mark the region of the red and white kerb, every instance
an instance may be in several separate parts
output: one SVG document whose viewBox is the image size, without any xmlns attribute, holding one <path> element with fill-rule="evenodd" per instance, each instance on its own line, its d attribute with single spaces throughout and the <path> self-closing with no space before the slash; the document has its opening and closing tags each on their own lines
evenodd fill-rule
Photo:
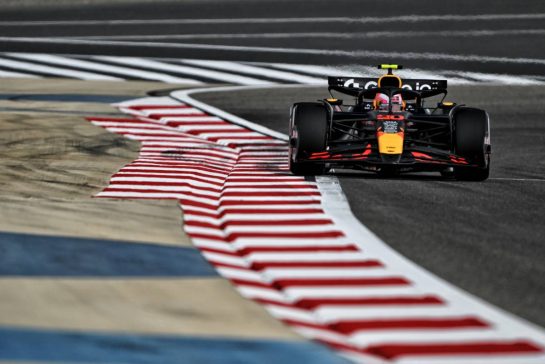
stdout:
<svg viewBox="0 0 545 364">
<path fill-rule="evenodd" d="M 97 196 L 107 198 L 177 199 L 183 212 L 185 231 L 207 260 L 246 297 L 262 304 L 269 312 L 304 336 L 326 344 L 353 360 L 364 363 L 453 363 L 518 363 L 545 363 L 543 335 L 535 335 L 535 329 L 521 330 L 522 325 L 500 312 L 465 304 L 445 296 L 418 276 L 407 273 L 400 264 L 390 262 L 386 256 L 357 242 L 324 208 L 321 192 L 317 183 L 289 174 L 286 142 L 235 124 L 168 97 L 152 97 L 121 103 L 118 109 L 131 116 L 126 118 L 90 117 L 89 122 L 142 143 L 139 158 L 125 166 L 111 178 L 110 184 Z"/>
</svg>

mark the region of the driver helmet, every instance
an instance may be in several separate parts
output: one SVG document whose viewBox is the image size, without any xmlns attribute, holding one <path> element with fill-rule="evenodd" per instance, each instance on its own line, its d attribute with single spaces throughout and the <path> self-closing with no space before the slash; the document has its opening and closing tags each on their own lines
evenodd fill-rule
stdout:
<svg viewBox="0 0 545 364">
<path fill-rule="evenodd" d="M 375 96 L 373 103 L 375 110 L 383 111 L 387 111 L 388 110 L 389 100 L 390 102 L 389 97 L 385 94 L 381 93 L 377 93 Z"/>
<path fill-rule="evenodd" d="M 405 104 L 401 96 L 401 94 L 394 94 L 391 99 L 392 107 L 392 111 L 396 112 L 403 111 L 404 109 Z"/>
</svg>

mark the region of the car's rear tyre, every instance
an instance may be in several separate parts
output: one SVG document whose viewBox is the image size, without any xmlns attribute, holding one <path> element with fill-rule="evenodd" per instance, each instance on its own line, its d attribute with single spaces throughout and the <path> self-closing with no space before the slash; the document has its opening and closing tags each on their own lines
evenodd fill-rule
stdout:
<svg viewBox="0 0 545 364">
<path fill-rule="evenodd" d="M 326 164 L 303 162 L 298 162 L 297 158 L 308 158 L 312 153 L 325 151 L 329 122 L 329 112 L 325 105 L 321 103 L 300 103 L 295 105 L 293 112 L 293 121 L 292 128 L 295 130 L 290 133 L 294 138 L 290 153 L 290 171 L 296 175 L 317 175 L 325 173 L 326 169 Z"/>
<path fill-rule="evenodd" d="M 477 166 L 468 167 L 464 166 L 458 166 L 454 167 L 454 177 L 459 180 L 470 181 L 481 181 L 485 180 L 489 177 L 490 159 L 487 149 L 486 141 L 489 131 L 489 122 L 487 113 L 484 110 L 473 108 L 462 107 L 457 110 L 454 115 L 453 125 L 454 129 L 454 150 L 455 154 L 464 158 L 470 163 Z"/>
</svg>

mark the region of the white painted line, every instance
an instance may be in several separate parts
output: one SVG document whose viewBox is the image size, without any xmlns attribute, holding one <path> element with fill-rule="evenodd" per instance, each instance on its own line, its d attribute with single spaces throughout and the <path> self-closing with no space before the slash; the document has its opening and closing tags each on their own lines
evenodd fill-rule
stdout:
<svg viewBox="0 0 545 364">
<path fill-rule="evenodd" d="M 239 269 L 236 268 L 218 267 L 217 270 L 221 275 L 226 277 L 230 279 L 241 279 L 265 283 L 263 277 L 258 273 L 254 271 L 247 269 L 243 268 Z"/>
<path fill-rule="evenodd" d="M 390 331 L 386 330 L 375 330 L 371 332 L 359 331 L 351 336 L 351 341 L 361 346 L 375 345 L 401 342 L 409 344 L 428 343 L 461 343 L 475 341 L 494 341 L 511 340 L 515 341 L 525 337 L 515 332 L 506 332 L 488 329 L 489 328 L 473 329 L 465 329 L 461 328 L 454 330 L 442 330 L 438 329 L 432 330 L 394 330 Z"/>
<path fill-rule="evenodd" d="M 82 71 L 70 70 L 69 69 L 53 67 L 39 64 L 0 58 L 0 66 L 4 66 L 17 69 L 34 71 L 35 72 L 44 73 L 64 77 L 70 77 L 85 80 L 121 80 L 123 79 L 110 76 L 94 73 Z"/>
<path fill-rule="evenodd" d="M 353 51 L 337 49 L 290 48 L 282 47 L 239 46 L 231 45 L 227 45 L 184 43 L 150 42 L 110 41 L 59 38 L 5 37 L 0 37 L 0 41 L 7 42 L 39 43 L 52 44 L 77 44 L 100 45 L 112 45 L 134 47 L 155 47 L 178 49 L 194 49 L 217 50 L 240 52 L 275 53 L 292 54 L 300 54 L 330 56 L 339 56 L 353 58 L 357 59 L 362 58 L 381 58 L 411 60 L 443 60 L 457 62 L 488 62 L 512 64 L 528 64 L 545 65 L 545 59 L 520 57 L 514 58 L 478 55 L 474 54 L 469 54 L 465 55 L 427 52 L 388 52 L 376 50 L 365 50 Z"/>
<path fill-rule="evenodd" d="M 262 80 L 228 73 L 181 65 L 166 63 L 142 58 L 128 57 L 95 56 L 94 58 L 96 59 L 133 66 L 149 68 L 163 71 L 180 73 L 203 77 L 224 82 L 246 85 L 268 85 L 274 83 Z M 197 83 L 202 84 L 202 82 Z"/>
<path fill-rule="evenodd" d="M 184 105 L 173 99 L 167 96 L 163 97 L 154 97 L 152 98 L 148 97 L 128 100 L 112 105 L 124 109 L 123 112 L 126 112 L 125 109 L 135 111 L 134 109 L 128 109 L 132 106 L 136 106 L 143 107 L 147 108 L 159 105 L 162 106 L 174 106 L 179 107 Z"/>
<path fill-rule="evenodd" d="M 384 297 L 413 296 L 423 292 L 416 290 L 415 292 L 415 287 L 409 286 L 378 287 L 372 286 L 343 287 L 289 287 L 283 291 L 284 293 L 293 300 L 310 299 L 339 298 Z"/>
<path fill-rule="evenodd" d="M 489 178 L 489 180 L 497 180 L 502 181 L 500 180 L 507 181 L 516 181 L 535 182 L 545 182 L 545 179 L 531 178 Z"/>
<path fill-rule="evenodd" d="M 269 289 L 257 287 L 245 286 L 241 286 L 236 289 L 245 297 L 252 299 L 268 299 L 277 301 L 282 302 L 287 302 L 285 297 L 278 291 L 273 289 Z"/>
<path fill-rule="evenodd" d="M 192 126 L 178 125 L 174 128 L 179 129 L 185 131 L 192 130 L 190 131 L 207 130 L 216 130 L 228 132 L 235 131 L 248 130 L 245 128 L 243 128 L 237 125 L 230 124 L 227 124 L 223 125 L 200 125 Z"/>
<path fill-rule="evenodd" d="M 371 24 L 387 22 L 403 22 L 410 23 L 438 21 L 459 21 L 463 22 L 474 21 L 515 20 L 534 20 L 545 19 L 545 14 L 541 13 L 523 13 L 521 14 L 482 14 L 475 15 L 469 14 L 465 15 L 451 14 L 434 15 L 436 14 L 424 15 L 412 14 L 400 16 L 380 17 L 291 17 L 269 18 L 215 18 L 193 19 L 123 19 L 89 20 L 27 21 L 4 21 L 0 23 L 0 26 L 6 27 L 11 26 L 45 26 L 49 25 L 62 26 L 70 26 L 75 25 L 79 26 L 94 25 L 136 25 L 140 24 L 144 25 L 157 24 L 236 24 L 240 23 L 245 24 L 296 23 L 350 23 Z"/>
<path fill-rule="evenodd" d="M 263 305 L 271 314 L 273 316 L 281 319 L 294 320 L 301 322 L 307 322 L 313 324 L 317 321 L 313 314 L 305 310 L 288 307 L 279 306 L 275 305 Z"/>
<path fill-rule="evenodd" d="M 170 130 L 166 130 L 163 128 L 158 128 L 154 129 L 148 128 L 126 128 L 112 127 L 108 127 L 108 130 L 112 132 L 123 132 L 133 134 L 137 134 L 141 133 L 152 134 L 162 135 L 163 134 L 167 135 L 171 135 L 174 133 Z"/>
<path fill-rule="evenodd" d="M 298 64 L 276 63 L 269 63 L 268 65 L 275 68 L 280 69 L 296 71 L 308 73 L 323 76 L 344 76 L 365 77 L 377 75 L 377 77 L 380 73 L 375 67 L 363 66 L 355 68 L 346 66 L 330 66 L 310 65 Z"/>
<path fill-rule="evenodd" d="M 172 97 L 177 100 L 188 103 L 204 111 L 222 118 L 228 118 L 230 122 L 244 127 L 262 134 L 277 138 L 284 141 L 288 139 L 286 135 L 272 130 L 263 126 L 253 123 L 225 112 L 224 111 L 194 99 L 191 95 L 206 92 L 225 91 L 234 90 L 241 90 L 240 86 L 235 86 L 233 87 L 223 87 L 202 89 L 184 90 L 175 91 L 171 93 Z M 243 89 L 252 89 L 247 87 Z"/>
<path fill-rule="evenodd" d="M 177 115 L 183 116 L 187 115 L 198 114 L 202 114 L 202 111 L 199 110 L 194 108 L 188 107 L 189 108 L 169 109 L 141 109 L 137 111 L 147 116 L 154 114 L 155 115 L 157 115 L 166 114 L 170 116 Z"/>
<path fill-rule="evenodd" d="M 193 216 L 191 213 L 191 209 L 188 208 L 186 212 L 186 220 L 209 221 L 218 224 L 233 221 L 243 221 L 247 222 L 256 221 L 275 221 L 279 219 L 285 220 L 290 219 L 300 220 L 321 219 L 328 219 L 323 213 L 306 214 L 287 213 L 277 214 L 259 214 L 250 213 L 244 214 L 230 213 L 226 213 L 220 217 L 205 217 L 197 215 Z M 292 245 L 297 245 L 297 242 L 293 242 Z M 285 245 L 290 246 L 287 242 Z M 277 246 L 281 246 L 280 242 Z"/>
<path fill-rule="evenodd" d="M 222 232 L 227 234 L 242 233 L 256 234 L 256 232 L 263 233 L 279 233 L 279 226 L 272 226 L 264 224 L 263 225 L 247 226 L 233 226 L 228 224 L 224 227 L 218 226 L 213 228 L 203 227 L 184 226 L 186 230 L 191 229 L 192 232 L 199 231 L 199 232 L 208 233 Z M 335 231 L 335 228 L 330 225 L 307 225 L 303 226 L 282 226 L 281 229 L 282 233 L 316 233 L 323 232 L 327 233 Z M 204 194 L 201 190 L 199 193 Z M 261 254 L 267 254 L 266 252 Z"/>
<path fill-rule="evenodd" d="M 384 73 L 375 67 L 363 66 L 352 67 L 348 66 L 322 66 L 298 64 L 274 63 L 270 63 L 269 66 L 276 68 L 291 70 L 320 75 L 323 77 L 339 75 L 338 76 L 370 77 L 379 77 Z M 440 79 L 445 77 L 435 72 L 412 69 L 410 70 L 401 70 L 397 73 L 403 78 L 419 78 Z"/>
<path fill-rule="evenodd" d="M 226 130 L 223 132 L 221 132 L 199 133 L 199 136 L 207 139 L 212 138 L 230 139 L 235 140 L 238 138 L 249 137 L 258 137 L 262 135 L 260 134 L 252 131 L 244 132 L 246 133 L 241 133 L 237 132 L 235 133 L 231 132 L 234 130 Z"/>
<path fill-rule="evenodd" d="M 372 267 L 368 268 L 268 268 L 263 270 L 263 274 L 272 279 L 293 278 L 307 278 L 311 279 L 326 278 L 356 278 L 383 277 L 392 273 L 384 268 L 380 267 Z"/>
<path fill-rule="evenodd" d="M 314 247 L 318 248 L 322 246 L 338 246 L 340 247 L 349 245 L 351 244 L 342 240 L 325 239 L 315 240 L 311 240 L 281 239 L 262 239 L 240 240 L 232 244 L 238 249 L 250 248 L 255 247 L 301 247 Z"/>
<path fill-rule="evenodd" d="M 414 319 L 418 318 L 429 319 L 436 318 L 440 319 L 474 317 L 477 313 L 470 307 L 459 307 L 448 305 L 438 305 L 436 306 L 416 306 L 412 307 L 408 306 L 370 307 L 358 307 L 342 306 L 338 307 L 330 306 L 320 307 L 315 310 L 316 314 L 323 319 L 323 323 L 330 323 L 342 321 L 361 320 L 384 320 L 407 319 Z"/>
<path fill-rule="evenodd" d="M 120 171 L 115 174 L 112 178 L 128 178 L 133 178 L 129 175 L 137 174 L 146 175 L 154 175 L 163 177 L 166 179 L 170 178 L 174 179 L 178 178 L 182 180 L 188 180 L 186 179 L 194 180 L 198 180 L 200 181 L 205 180 L 208 182 L 214 182 L 220 184 L 223 180 L 223 178 L 215 178 L 208 174 L 204 177 L 195 176 L 195 173 L 191 173 L 191 171 L 187 171 L 187 173 L 171 173 L 173 174 L 159 172 L 151 170 L 148 170 L 148 173 L 139 172 L 133 171 L 128 172 Z M 150 178 L 149 176 L 145 178 Z M 139 177 L 134 177 L 135 178 Z"/>
<path fill-rule="evenodd" d="M 124 167 L 124 169 L 128 168 L 144 172 L 144 173 L 150 171 L 153 173 L 158 170 L 164 170 L 168 168 L 166 168 L 162 166 L 150 167 L 152 166 L 146 166 L 134 165 L 136 166 L 130 165 L 128 165 Z M 223 180 L 227 174 L 228 173 L 223 173 L 211 172 L 207 170 L 206 173 L 208 175 L 213 179 L 213 177 L 221 178 Z M 203 170 L 198 168 L 184 168 L 184 173 L 192 173 L 190 172 L 196 173 L 203 172 Z M 118 174 L 121 173 L 126 173 L 124 172 L 118 172 Z"/>
<path fill-rule="evenodd" d="M 206 259 L 212 262 L 218 263 L 222 263 L 240 266 L 241 267 L 246 267 L 247 263 L 244 259 L 224 254 L 216 253 L 214 253 L 203 251 L 202 254 Z"/>
<path fill-rule="evenodd" d="M 232 244 L 204 238 L 198 238 L 196 237 L 192 239 L 193 244 L 200 249 L 213 249 L 219 251 L 221 255 L 223 253 L 228 254 L 236 253 L 236 251 L 232 245 Z M 184 211 L 183 208 L 180 204 L 180 208 L 183 214 Z M 244 259 L 240 257 L 236 259 Z M 214 208 L 213 211 L 217 211 Z"/>
<path fill-rule="evenodd" d="M 108 191 L 104 191 L 97 194 L 98 197 L 126 198 L 138 198 L 161 199 L 165 198 L 168 199 L 184 199 L 184 198 L 196 201 L 197 202 L 211 203 L 215 203 L 217 201 L 215 199 L 201 198 L 196 198 L 186 193 L 151 193 L 143 191 L 139 192 L 126 192 Z"/>
<path fill-rule="evenodd" d="M 311 186 L 315 186 L 315 184 L 311 182 L 307 182 L 303 180 L 304 181 L 290 181 L 282 182 L 284 181 L 272 182 L 262 182 L 258 181 L 248 182 L 227 182 L 223 184 L 226 187 L 239 187 L 260 186 L 281 186 L 285 185 L 296 186 L 304 186 L 306 187 Z"/>
<path fill-rule="evenodd" d="M 307 84 L 323 84 L 328 82 L 324 79 L 301 75 L 290 72 L 279 71 L 266 68 L 248 65 L 237 62 L 222 61 L 202 60 L 185 60 L 182 62 L 189 64 L 208 67 L 236 72 L 267 77 L 284 81 L 297 82 Z"/>
<path fill-rule="evenodd" d="M 142 193 L 146 193 L 146 191 L 155 191 L 176 192 L 180 193 L 189 192 L 194 192 L 194 191 L 191 185 L 197 185 L 197 183 L 188 183 L 183 186 L 174 186 L 146 185 L 124 184 L 111 184 L 108 188 L 109 192 L 113 192 L 116 190 L 123 190 L 127 189 L 140 191 Z M 203 191 L 199 191 L 199 195 L 206 195 L 212 198 L 216 198 L 218 194 L 217 192 Z"/>
<path fill-rule="evenodd" d="M 109 121 L 93 121 L 92 124 L 100 126 L 106 128 L 112 128 L 116 127 L 119 128 L 128 127 L 126 128 L 132 127 L 130 128 L 146 127 L 147 130 L 152 129 L 152 127 L 145 125 L 141 123 L 118 122 Z M 158 129 L 158 127 L 157 127 L 153 129 Z"/>
<path fill-rule="evenodd" d="M 10 77 L 17 78 L 41 78 L 41 77 L 36 75 L 24 73 L 21 73 L 12 71 L 0 70 L 0 77 L 7 78 L 12 78 Z"/>
<path fill-rule="evenodd" d="M 178 116 L 170 116 L 168 117 L 162 117 L 161 120 L 165 124 L 169 122 L 185 122 L 189 123 L 200 122 L 216 122 L 223 121 L 221 118 L 208 116 L 182 116 L 184 117 Z"/>
<path fill-rule="evenodd" d="M 61 37 L 67 39 L 86 39 L 109 40 L 162 40 L 167 39 L 171 40 L 176 39 L 182 40 L 201 39 L 270 39 L 317 38 L 322 39 L 326 38 L 339 39 L 363 39 L 386 38 L 404 38 L 427 37 L 484 37 L 499 36 L 522 35 L 545 35 L 545 29 L 480 29 L 476 30 L 456 30 L 442 31 L 438 30 L 430 31 L 371 31 L 361 32 L 357 31 L 353 32 L 285 32 L 263 33 L 206 33 L 188 34 L 128 35 L 94 36 L 83 36 Z"/>
<path fill-rule="evenodd" d="M 458 76 L 463 77 L 467 77 L 478 80 L 482 82 L 487 82 L 492 83 L 514 85 L 539 85 L 544 82 L 533 79 L 527 77 L 511 75 L 493 74 L 489 74 L 473 72 L 457 72 Z"/>
<path fill-rule="evenodd" d="M 246 257 L 249 261 L 262 262 L 340 262 L 367 261 L 365 260 L 376 258 L 360 252 L 306 252 L 302 253 L 298 252 L 289 252 L 281 253 L 274 252 L 270 253 L 252 253 L 247 255 Z M 315 239 L 311 238 L 310 239 L 315 241 Z"/>
<path fill-rule="evenodd" d="M 176 184 L 174 183 L 179 183 L 182 181 L 190 185 L 195 186 L 199 186 L 216 189 L 221 190 L 217 185 L 194 181 L 189 180 L 186 178 L 177 178 L 179 179 L 169 178 L 135 177 L 112 177 L 110 181 L 119 182 L 152 182 L 171 183 Z"/>
<path fill-rule="evenodd" d="M 122 75 L 170 83 L 183 83 L 196 84 L 196 81 L 172 76 L 164 74 L 115 66 L 71 58 L 46 54 L 18 53 L 6 53 L 13 57 L 59 65 L 74 67 L 102 72 L 107 72 Z M 108 76 L 100 76 L 104 79 L 111 79 L 118 80 L 120 79 Z M 70 74 L 70 72 L 82 72 L 80 71 L 72 71 L 64 69 L 65 74 Z"/>
<path fill-rule="evenodd" d="M 425 355 L 401 358 L 395 362 L 398 364 L 541 364 L 545 363 L 545 356 L 539 353 L 531 354 L 525 354 L 521 353 L 515 354 L 511 354 L 497 353 L 499 354 L 475 355 L 462 355 L 458 357 L 452 357 L 448 356 L 439 358 L 441 359 L 439 361 L 437 357 L 429 357 Z"/>
</svg>

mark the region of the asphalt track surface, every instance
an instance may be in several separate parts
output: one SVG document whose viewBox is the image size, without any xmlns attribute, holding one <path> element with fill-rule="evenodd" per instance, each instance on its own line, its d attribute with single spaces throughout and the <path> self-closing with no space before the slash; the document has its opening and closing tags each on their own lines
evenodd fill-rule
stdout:
<svg viewBox="0 0 545 364">
<path fill-rule="evenodd" d="M 0 15 L 0 47 L 4 51 L 93 54 L 324 64 L 371 64 L 388 61 L 428 70 L 454 70 L 543 76 L 545 69 L 545 48 L 543 42 L 545 3 L 539 0 L 494 2 L 450 1 L 438 7 L 436 1 L 324 1 L 201 1 L 82 5 L 5 10 Z M 538 87 L 472 87 L 452 89 L 455 100 L 487 109 L 491 113 L 493 153 L 491 179 L 480 184 L 446 181 L 427 175 L 384 180 L 362 173 L 339 174 L 343 188 L 357 217 L 391 246 L 417 263 L 462 288 L 535 323 L 545 326 L 544 238 L 545 196 L 545 128 L 542 122 L 545 92 Z M 295 88 L 248 92 L 199 95 L 200 99 L 250 120 L 286 132 L 288 106 L 295 101 L 324 97 L 324 90 Z M 331 20 L 285 21 L 292 17 L 314 18 L 345 17 L 368 19 L 364 21 Z M 415 13 L 419 21 L 369 21 L 384 16 L 395 17 Z M 41 37 L 44 41 L 21 40 L 17 37 Z M 427 20 L 429 14 L 444 16 L 443 20 Z M 490 19 L 474 18 L 480 14 L 496 14 Z M 229 21 L 193 21 L 197 19 L 234 19 Z M 71 43 L 63 42 L 65 37 L 75 37 Z M 260 18 L 277 19 L 256 22 Z"/>
<path fill-rule="evenodd" d="M 461 182 L 445 180 L 437 174 L 409 174 L 399 178 L 381 179 L 370 173 L 344 171 L 337 173 L 344 191 L 357 218 L 388 244 L 418 264 L 454 284 L 498 306 L 545 327 L 545 288 L 543 260 L 545 256 L 544 238 L 545 194 L 545 127 L 541 120 L 545 107 L 539 100 L 545 97 L 543 88 L 514 87 L 500 99 L 501 87 L 470 86 L 453 88 L 451 99 L 487 109 L 490 113 L 493 155 L 490 179 L 484 182 Z M 289 106 L 296 101 L 312 101 L 327 96 L 324 88 L 300 88 L 291 88 L 199 94 L 198 99 L 277 131 L 287 133 Z"/>
<path fill-rule="evenodd" d="M 542 45 L 545 25 L 545 3 L 539 0 L 519 1 L 450 1 L 439 4 L 435 0 L 407 1 L 348 1 L 228 0 L 182 1 L 95 3 L 37 7 L 5 8 L 0 15 L 0 49 L 7 51 L 166 57 L 301 63 L 334 65 L 359 64 L 366 65 L 394 61 L 427 70 L 451 70 L 532 75 L 543 75 L 545 68 L 545 49 Z"/>
</svg>

